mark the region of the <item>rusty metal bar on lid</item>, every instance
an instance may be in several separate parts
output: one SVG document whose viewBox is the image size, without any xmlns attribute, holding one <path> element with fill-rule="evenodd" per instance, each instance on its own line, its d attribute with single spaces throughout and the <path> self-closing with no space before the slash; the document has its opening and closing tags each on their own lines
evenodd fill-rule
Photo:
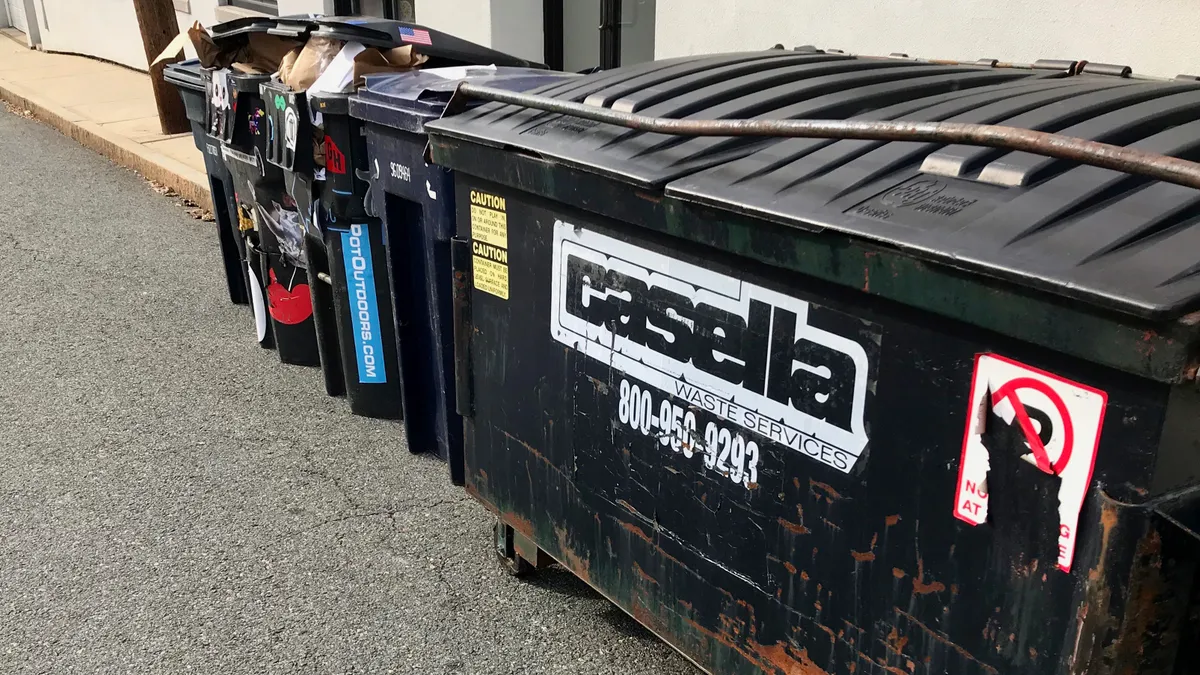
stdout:
<svg viewBox="0 0 1200 675">
<path fill-rule="evenodd" d="M 827 138 L 862 140 L 952 143 L 1021 151 L 1152 178 L 1177 185 L 1200 189 L 1200 163 L 1124 147 L 1055 134 L 999 125 L 935 122 L 795 119 L 778 120 L 738 119 L 692 120 L 661 118 L 621 112 L 532 94 L 515 92 L 463 82 L 457 89 L 459 96 L 514 105 L 615 125 L 635 130 L 669 135 Z"/>
</svg>

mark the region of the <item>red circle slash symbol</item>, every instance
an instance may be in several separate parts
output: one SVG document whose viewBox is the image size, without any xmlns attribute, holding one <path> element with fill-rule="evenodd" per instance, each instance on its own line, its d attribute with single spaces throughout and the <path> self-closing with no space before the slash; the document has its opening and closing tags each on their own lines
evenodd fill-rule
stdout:
<svg viewBox="0 0 1200 675">
<path fill-rule="evenodd" d="M 1039 469 L 1052 475 L 1060 475 L 1068 463 L 1072 452 L 1074 437 L 1073 426 L 1068 409 L 1062 399 L 1054 389 L 1041 380 L 1028 377 L 1022 377 L 1004 383 L 997 391 L 993 392 L 993 406 L 1009 398 L 1014 411 L 1015 417 L 1023 432 Z M 1054 406 L 1062 419 L 1063 433 L 1063 449 L 1057 461 L 1051 466 L 1046 449 L 1032 423 L 1023 403 L 1019 399 L 1017 392 L 1022 389 L 1032 389 L 1046 396 Z"/>
</svg>

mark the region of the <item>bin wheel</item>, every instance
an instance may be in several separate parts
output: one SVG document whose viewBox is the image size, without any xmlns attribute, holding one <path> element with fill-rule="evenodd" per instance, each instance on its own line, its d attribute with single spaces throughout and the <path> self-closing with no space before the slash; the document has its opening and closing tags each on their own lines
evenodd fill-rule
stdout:
<svg viewBox="0 0 1200 675">
<path fill-rule="evenodd" d="M 512 528 L 498 520 L 494 526 L 494 541 L 497 558 L 504 570 L 510 575 L 517 578 L 527 576 L 535 570 L 534 565 L 520 556 L 517 552 L 514 541 L 514 532 Z"/>
</svg>

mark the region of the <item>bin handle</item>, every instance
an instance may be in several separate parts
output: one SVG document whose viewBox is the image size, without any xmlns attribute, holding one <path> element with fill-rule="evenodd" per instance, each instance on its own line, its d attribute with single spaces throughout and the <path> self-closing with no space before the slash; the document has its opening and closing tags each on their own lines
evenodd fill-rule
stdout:
<svg viewBox="0 0 1200 675">
<path fill-rule="evenodd" d="M 295 38 L 300 38 L 303 32 L 299 30 L 291 30 L 275 27 L 267 29 L 266 33 L 270 35 Z"/>
<path fill-rule="evenodd" d="M 370 170 L 355 169 L 354 173 L 356 178 L 366 183 L 367 186 L 363 198 L 363 203 L 364 211 L 369 217 L 376 218 L 378 216 L 374 209 L 373 198 L 374 180 L 378 179 L 379 175 L 378 168 L 378 160 L 375 160 L 375 170 L 373 174 Z"/>
<path fill-rule="evenodd" d="M 780 120 L 740 119 L 693 120 L 655 117 L 623 112 L 539 95 L 517 92 L 464 82 L 457 87 L 456 97 L 497 102 L 545 111 L 651 133 L 688 136 L 829 138 L 833 139 L 951 143 L 1020 151 L 1148 177 L 1183 186 L 1200 189 L 1200 163 L 1154 153 L 1062 135 L 1000 125 L 942 122 L 793 119 Z"/>
</svg>

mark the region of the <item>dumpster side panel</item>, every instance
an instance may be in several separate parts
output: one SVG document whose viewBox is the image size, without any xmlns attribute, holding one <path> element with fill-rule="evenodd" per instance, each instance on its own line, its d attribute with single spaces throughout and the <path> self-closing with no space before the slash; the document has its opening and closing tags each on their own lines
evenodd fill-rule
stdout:
<svg viewBox="0 0 1200 675">
<path fill-rule="evenodd" d="M 471 240 L 471 396 L 474 406 L 465 451 L 467 488 L 504 520 L 710 672 L 847 673 L 1070 673 L 1093 572 L 1106 554 L 1113 596 L 1090 616 L 1105 615 L 1108 646 L 1126 629 L 1125 592 L 1142 537 L 1111 538 L 1095 502 L 1106 484 L 1136 495 L 1149 487 L 1168 389 L 840 288 L 557 206 L 459 174 L 457 236 Z M 974 528 L 952 516 L 975 356 L 992 351 L 1106 392 L 1107 409 L 1089 495 L 1078 524 L 1075 559 L 1069 574 L 1057 570 L 1058 502 L 1047 475 L 1018 458 L 1030 450 L 1010 422 L 990 421 L 986 434 L 994 454 L 988 523 Z M 1147 534 L 1146 510 L 1133 505 Z"/>
<path fill-rule="evenodd" d="M 389 276 L 405 391 L 406 433 L 411 451 L 433 453 L 452 462 L 452 475 L 461 476 L 462 419 L 455 412 L 454 400 L 450 240 L 453 234 L 455 197 L 451 172 L 438 166 L 427 164 L 424 157 L 425 137 L 378 125 L 366 125 L 373 180 L 372 209 L 383 217 L 385 242 L 389 257 Z"/>
</svg>

